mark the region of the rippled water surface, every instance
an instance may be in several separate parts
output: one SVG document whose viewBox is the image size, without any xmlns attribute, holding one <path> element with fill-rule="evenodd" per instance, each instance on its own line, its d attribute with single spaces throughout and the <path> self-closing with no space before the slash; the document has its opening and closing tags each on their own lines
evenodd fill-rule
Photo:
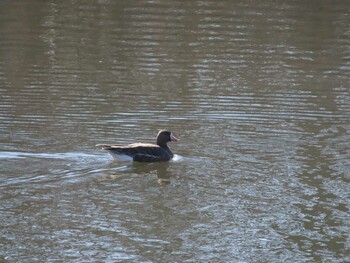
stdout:
<svg viewBox="0 0 350 263">
<path fill-rule="evenodd" d="M 0 1 L 0 262 L 350 262 L 350 143 L 350 1 L 219 1 L 27 1 Z M 99 143 L 153 142 L 159 129 L 170 128 L 181 141 L 169 144 L 176 155 L 171 162 L 150 164 L 116 162 L 106 153 L 94 147 Z"/>
</svg>

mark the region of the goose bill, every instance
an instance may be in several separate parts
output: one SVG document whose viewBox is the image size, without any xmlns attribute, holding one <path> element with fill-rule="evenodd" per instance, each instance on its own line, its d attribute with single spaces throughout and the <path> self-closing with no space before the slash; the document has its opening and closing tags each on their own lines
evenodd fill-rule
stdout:
<svg viewBox="0 0 350 263">
<path fill-rule="evenodd" d="M 171 141 L 175 141 L 175 142 L 179 140 L 180 139 L 176 138 L 171 132 L 170 137 Z"/>
</svg>

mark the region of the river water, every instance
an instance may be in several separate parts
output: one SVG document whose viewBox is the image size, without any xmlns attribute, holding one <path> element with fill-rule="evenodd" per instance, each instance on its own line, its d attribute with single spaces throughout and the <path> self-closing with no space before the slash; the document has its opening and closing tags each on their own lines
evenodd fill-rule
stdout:
<svg viewBox="0 0 350 263">
<path fill-rule="evenodd" d="M 211 0 L 195 1 L 36 1 L 0 1 L 0 262 L 350 262 L 350 257 L 350 84 L 350 1 L 216 1 Z M 175 159 L 167 163 L 149 164 L 114 162 L 109 155 L 93 146 L 99 143 L 153 142 L 158 130 L 169 128 L 181 141 L 169 144 L 175 154 Z"/>
</svg>

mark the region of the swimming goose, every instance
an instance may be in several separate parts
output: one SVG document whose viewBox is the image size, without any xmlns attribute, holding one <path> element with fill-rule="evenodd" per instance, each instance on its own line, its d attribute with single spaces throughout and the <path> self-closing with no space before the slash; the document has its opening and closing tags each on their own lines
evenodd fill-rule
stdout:
<svg viewBox="0 0 350 263">
<path fill-rule="evenodd" d="M 179 139 L 174 136 L 171 131 L 165 130 L 160 130 L 157 136 L 156 144 L 141 143 L 135 143 L 126 145 L 104 144 L 97 144 L 96 146 L 108 151 L 113 157 L 115 159 L 119 161 L 125 161 L 148 162 L 159 162 L 168 161 L 174 157 L 173 153 L 167 145 L 168 142 L 173 141 L 178 141 Z"/>
</svg>

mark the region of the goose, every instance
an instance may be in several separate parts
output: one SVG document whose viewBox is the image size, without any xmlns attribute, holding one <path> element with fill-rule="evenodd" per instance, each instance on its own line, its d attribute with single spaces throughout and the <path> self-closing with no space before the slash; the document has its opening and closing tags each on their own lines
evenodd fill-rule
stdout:
<svg viewBox="0 0 350 263">
<path fill-rule="evenodd" d="M 156 144 L 144 143 L 135 143 L 126 145 L 110 144 L 97 144 L 96 147 L 99 147 L 109 152 L 115 160 L 122 161 L 148 162 L 163 162 L 168 161 L 172 159 L 174 155 L 166 143 L 173 141 L 174 142 L 179 141 L 179 139 L 173 135 L 172 131 L 166 130 L 160 130 L 157 136 L 156 140 Z"/>
</svg>

